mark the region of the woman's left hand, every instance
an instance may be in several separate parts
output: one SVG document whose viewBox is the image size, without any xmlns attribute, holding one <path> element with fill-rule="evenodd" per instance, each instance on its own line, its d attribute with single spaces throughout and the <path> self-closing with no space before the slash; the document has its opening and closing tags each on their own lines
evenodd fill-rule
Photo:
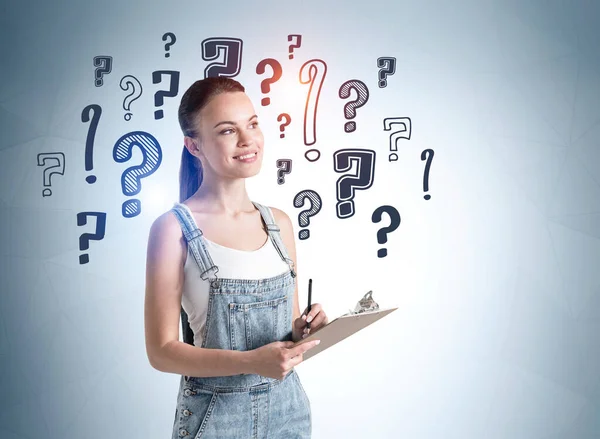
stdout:
<svg viewBox="0 0 600 439">
<path fill-rule="evenodd" d="M 293 341 L 296 342 L 307 336 L 311 333 L 328 324 L 328 318 L 320 303 L 311 304 L 311 309 L 307 316 L 308 307 L 306 308 L 299 318 L 295 319 L 293 324 L 292 337 Z M 306 328 L 307 321 L 310 322 L 310 328 Z"/>
</svg>

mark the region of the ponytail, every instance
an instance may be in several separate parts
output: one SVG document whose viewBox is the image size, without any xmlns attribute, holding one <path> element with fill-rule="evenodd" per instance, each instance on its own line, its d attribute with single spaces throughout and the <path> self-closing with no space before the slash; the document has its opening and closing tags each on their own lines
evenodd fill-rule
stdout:
<svg viewBox="0 0 600 439">
<path fill-rule="evenodd" d="M 179 202 L 181 203 L 192 196 L 199 188 L 202 182 L 203 176 L 203 172 L 202 165 L 199 159 L 192 155 L 184 145 L 182 152 L 180 169 L 179 174 Z"/>
</svg>

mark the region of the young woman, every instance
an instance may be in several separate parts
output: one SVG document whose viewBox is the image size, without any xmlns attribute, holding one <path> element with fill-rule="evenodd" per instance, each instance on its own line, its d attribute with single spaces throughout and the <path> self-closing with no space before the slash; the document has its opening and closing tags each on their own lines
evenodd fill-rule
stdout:
<svg viewBox="0 0 600 439">
<path fill-rule="evenodd" d="M 320 304 L 312 304 L 309 314 L 299 310 L 296 266 L 295 235 L 290 219 L 282 210 L 250 201 L 244 180 L 257 174 L 261 167 L 264 140 L 255 110 L 242 85 L 233 79 L 218 76 L 197 81 L 183 94 L 179 109 L 179 121 L 184 137 L 180 174 L 180 198 L 172 209 L 158 217 L 151 227 L 148 244 L 145 307 L 145 329 L 147 354 L 151 365 L 158 370 L 181 375 L 172 438 L 309 438 L 311 434 L 311 413 L 309 400 L 294 369 L 303 359 L 302 354 L 319 343 L 314 341 L 292 348 L 294 342 L 328 323 L 328 319 Z M 181 315 L 184 342 L 179 342 L 179 319 Z"/>
</svg>

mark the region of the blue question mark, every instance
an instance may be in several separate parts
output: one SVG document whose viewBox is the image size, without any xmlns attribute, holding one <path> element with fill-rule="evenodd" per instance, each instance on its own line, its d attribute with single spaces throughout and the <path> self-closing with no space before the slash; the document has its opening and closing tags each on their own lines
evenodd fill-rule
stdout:
<svg viewBox="0 0 600 439">
<path fill-rule="evenodd" d="M 151 134 L 141 131 L 135 131 L 123 135 L 115 144 L 113 150 L 113 158 L 116 162 L 121 163 L 126 162 L 131 159 L 134 145 L 141 149 L 143 160 L 140 165 L 127 168 L 123 173 L 121 179 L 122 192 L 127 196 L 137 195 L 141 190 L 141 179 L 146 177 L 154 173 L 160 165 L 162 158 L 162 151 L 159 143 Z M 141 201 L 138 199 L 132 199 L 125 201 L 122 205 L 122 215 L 127 218 L 135 217 L 141 213 Z"/>
</svg>

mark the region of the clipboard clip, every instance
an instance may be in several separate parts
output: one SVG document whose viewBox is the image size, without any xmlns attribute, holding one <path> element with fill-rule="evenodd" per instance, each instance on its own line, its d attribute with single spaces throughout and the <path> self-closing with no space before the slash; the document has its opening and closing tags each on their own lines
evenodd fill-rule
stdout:
<svg viewBox="0 0 600 439">
<path fill-rule="evenodd" d="M 362 299 L 360 299 L 354 309 L 343 315 L 349 315 L 358 314 L 366 312 L 374 311 L 379 309 L 379 305 L 376 303 L 372 297 L 372 290 L 371 290 L 365 294 Z"/>
</svg>

